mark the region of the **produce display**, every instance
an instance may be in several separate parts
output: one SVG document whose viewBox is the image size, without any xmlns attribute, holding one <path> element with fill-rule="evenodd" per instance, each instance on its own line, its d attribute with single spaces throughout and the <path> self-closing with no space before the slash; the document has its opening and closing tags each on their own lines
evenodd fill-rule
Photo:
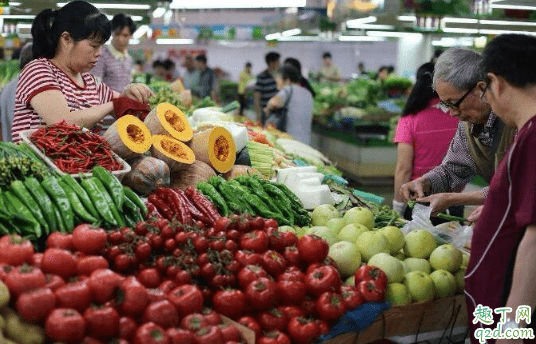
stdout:
<svg viewBox="0 0 536 344">
<path fill-rule="evenodd" d="M 0 89 L 2 88 L 10 82 L 19 72 L 19 66 L 20 64 L 18 60 L 14 60 L 10 61 L 0 62 Z"/>
<path fill-rule="evenodd" d="M 134 116 L 130 115 L 125 115 L 115 121 L 106 131 L 103 136 L 110 146 L 113 151 L 124 159 L 129 160 L 140 156 L 149 150 L 152 144 L 150 131 L 141 120 Z"/>
</svg>

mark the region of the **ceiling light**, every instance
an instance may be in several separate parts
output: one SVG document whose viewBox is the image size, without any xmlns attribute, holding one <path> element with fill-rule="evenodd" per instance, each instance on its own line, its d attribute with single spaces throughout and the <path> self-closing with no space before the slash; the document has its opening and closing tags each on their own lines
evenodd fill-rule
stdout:
<svg viewBox="0 0 536 344">
<path fill-rule="evenodd" d="M 163 16 L 166 12 L 166 9 L 163 7 L 159 7 L 155 9 L 152 14 L 153 18 L 159 18 Z"/>
<path fill-rule="evenodd" d="M 350 27 L 355 25 L 372 23 L 377 21 L 377 17 L 373 16 L 369 16 L 369 17 L 362 18 L 350 20 L 346 21 L 346 25 Z"/>
<path fill-rule="evenodd" d="M 241 0 L 228 0 L 224 1 L 218 0 L 198 0 L 194 1 L 188 0 L 173 0 L 170 5 L 170 8 L 175 9 L 214 9 L 249 8 L 278 8 L 301 7 L 305 7 L 306 3 L 306 0 L 251 0 L 247 1 Z"/>
<path fill-rule="evenodd" d="M 381 41 L 385 40 L 385 39 L 381 37 L 363 36 L 339 36 L 339 41 L 346 41 L 350 42 L 361 41 Z"/>
<path fill-rule="evenodd" d="M 481 25 L 482 24 L 497 25 L 501 25 L 520 26 L 536 26 L 536 22 L 515 21 L 492 20 L 480 20 Z"/>
<path fill-rule="evenodd" d="M 9 6 L 20 6 L 21 4 L 21 2 L 9 2 Z"/>
<path fill-rule="evenodd" d="M 479 23 L 477 19 L 463 18 L 445 17 L 441 20 L 445 23 L 460 23 L 475 24 Z"/>
<path fill-rule="evenodd" d="M 169 39 L 161 38 L 163 39 L 158 39 L 156 40 L 156 44 L 160 45 L 169 44 L 180 45 L 184 45 L 193 44 L 195 40 L 191 39 Z"/>
<path fill-rule="evenodd" d="M 148 33 L 152 31 L 148 25 L 142 25 L 133 33 L 132 38 L 135 39 L 140 39 L 143 35 L 147 33 L 149 37 L 151 35 Z"/>
<path fill-rule="evenodd" d="M 536 32 L 521 31 L 503 30 L 484 29 L 480 29 L 479 32 L 481 34 L 495 35 L 508 34 L 515 34 L 532 35 L 536 35 Z"/>
<path fill-rule="evenodd" d="M 354 29 L 364 29 L 383 30 L 393 30 L 396 28 L 395 27 L 391 25 L 371 24 L 360 24 L 358 25 L 347 25 L 347 28 Z"/>
<path fill-rule="evenodd" d="M 278 32 L 278 33 L 269 34 L 265 36 L 265 38 L 267 41 L 276 40 L 280 38 L 282 36 L 281 33 Z"/>
<path fill-rule="evenodd" d="M 17 29 L 31 29 L 32 25 L 33 24 L 27 23 L 17 23 L 16 25 Z"/>
<path fill-rule="evenodd" d="M 531 11 L 532 10 L 536 10 L 536 6 L 519 5 L 499 4 L 493 4 L 493 3 L 489 6 L 492 8 L 503 9 L 522 10 L 527 10 Z"/>
<path fill-rule="evenodd" d="M 277 40 L 279 41 L 319 41 L 323 40 L 321 37 L 317 36 L 292 36 L 288 37 L 282 37 Z"/>
<path fill-rule="evenodd" d="M 470 47 L 473 46 L 473 39 L 459 39 L 448 37 L 444 37 L 439 40 L 433 40 L 432 43 L 433 46 L 451 47 L 462 46 Z"/>
<path fill-rule="evenodd" d="M 410 15 L 403 15 L 401 16 L 397 16 L 397 19 L 400 21 L 410 21 L 408 22 L 416 21 L 416 16 Z"/>
<path fill-rule="evenodd" d="M 302 33 L 302 30 L 298 28 L 294 29 L 288 30 L 282 32 L 281 35 L 281 36 L 286 37 L 298 35 Z"/>
<path fill-rule="evenodd" d="M 141 16 L 130 16 L 133 21 L 142 21 L 143 19 L 143 17 Z M 113 16 L 111 15 L 107 15 L 107 18 L 110 20 L 114 19 L 113 18 Z"/>
<path fill-rule="evenodd" d="M 471 34 L 478 34 L 478 29 L 460 28 L 444 28 L 442 31 L 446 33 L 454 33 Z"/>
<path fill-rule="evenodd" d="M 11 15 L 7 14 L 9 15 L 0 15 L 0 18 L 5 19 L 32 19 L 32 21 L 35 17 L 35 15 Z"/>
<path fill-rule="evenodd" d="M 104 3 L 92 3 L 93 6 L 100 9 L 118 9 L 139 10 L 149 10 L 152 6 L 148 4 L 130 4 L 122 3 L 124 4 Z M 63 7 L 68 3 L 57 3 L 58 8 L 59 7 Z"/>
<path fill-rule="evenodd" d="M 422 37 L 422 34 L 420 33 L 399 32 L 378 31 L 368 31 L 365 33 L 369 36 L 378 37 L 394 37 L 398 38 L 413 37 L 417 38 Z"/>
</svg>

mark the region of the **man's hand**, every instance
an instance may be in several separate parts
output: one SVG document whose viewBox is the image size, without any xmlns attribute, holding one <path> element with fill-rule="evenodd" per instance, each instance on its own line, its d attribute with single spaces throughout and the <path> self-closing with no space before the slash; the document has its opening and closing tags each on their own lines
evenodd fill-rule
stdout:
<svg viewBox="0 0 536 344">
<path fill-rule="evenodd" d="M 452 197 L 451 199 L 452 194 L 448 193 L 438 193 L 440 194 L 435 194 L 427 197 L 419 198 L 415 201 L 421 202 L 430 203 L 430 206 L 432 210 L 431 216 L 435 216 L 444 210 L 456 204 L 452 203 Z"/>
<path fill-rule="evenodd" d="M 426 178 L 419 178 L 407 183 L 402 185 L 399 192 L 405 201 L 415 200 L 418 198 L 423 198 L 428 191 L 429 193 L 430 187 L 429 180 Z"/>
<path fill-rule="evenodd" d="M 469 215 L 468 220 L 468 222 L 473 223 L 477 222 L 478 219 L 484 207 L 483 205 L 478 207 Z"/>
</svg>

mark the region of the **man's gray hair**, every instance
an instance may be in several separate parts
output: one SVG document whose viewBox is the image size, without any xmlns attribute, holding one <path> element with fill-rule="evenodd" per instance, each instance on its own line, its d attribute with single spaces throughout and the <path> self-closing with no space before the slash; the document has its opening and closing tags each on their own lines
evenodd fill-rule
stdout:
<svg viewBox="0 0 536 344">
<path fill-rule="evenodd" d="M 457 48 L 450 48 L 440 55 L 435 66 L 433 81 L 433 86 L 435 90 L 438 81 L 443 81 L 449 83 L 457 89 L 460 90 L 468 90 L 474 87 L 479 81 L 484 80 L 484 73 L 482 72 L 481 65 L 482 58 L 480 54 L 469 49 Z"/>
</svg>

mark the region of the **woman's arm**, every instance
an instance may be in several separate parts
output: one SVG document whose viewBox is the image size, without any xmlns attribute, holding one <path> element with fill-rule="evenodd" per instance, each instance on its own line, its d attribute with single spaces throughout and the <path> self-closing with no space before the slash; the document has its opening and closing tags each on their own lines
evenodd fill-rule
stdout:
<svg viewBox="0 0 536 344">
<path fill-rule="evenodd" d="M 404 202 L 404 198 L 399 194 L 400 187 L 410 181 L 413 170 L 413 161 L 414 151 L 412 145 L 405 143 L 397 143 L 397 162 L 395 174 L 394 189 L 394 199 L 399 202 Z"/>
<path fill-rule="evenodd" d="M 282 108 L 285 104 L 285 102 L 283 98 L 281 96 L 277 95 L 273 97 L 268 101 L 266 108 L 269 111 L 276 109 Z"/>
</svg>

